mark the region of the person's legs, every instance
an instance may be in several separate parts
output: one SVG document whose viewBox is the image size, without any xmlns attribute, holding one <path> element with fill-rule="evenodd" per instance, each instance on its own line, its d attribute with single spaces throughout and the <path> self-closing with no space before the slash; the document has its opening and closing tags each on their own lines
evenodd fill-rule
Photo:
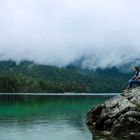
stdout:
<svg viewBox="0 0 140 140">
<path fill-rule="evenodd" d="M 129 80 L 128 82 L 128 86 L 126 90 L 123 91 L 123 93 L 126 93 L 129 91 L 131 91 L 131 90 L 133 86 L 133 85 L 137 85 L 140 86 L 140 81 L 136 80 Z M 122 94 L 124 95 L 126 94 Z"/>
<path fill-rule="evenodd" d="M 128 89 L 131 89 L 133 85 L 140 85 L 140 81 L 136 80 L 129 80 Z"/>
</svg>

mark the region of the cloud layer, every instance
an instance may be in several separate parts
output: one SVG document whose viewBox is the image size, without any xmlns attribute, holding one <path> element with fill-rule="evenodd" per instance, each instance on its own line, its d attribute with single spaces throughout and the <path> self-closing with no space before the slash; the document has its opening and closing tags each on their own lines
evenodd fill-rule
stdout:
<svg viewBox="0 0 140 140">
<path fill-rule="evenodd" d="M 140 59 L 139 61 L 140 53 L 140 8 L 139 10 L 140 1 L 138 0 L 76 0 L 29 0 L 0 0 L 0 60 L 5 60 L 12 59 L 17 61 L 26 60 L 30 60 L 41 64 L 50 65 L 65 66 L 78 60 L 83 57 L 82 67 L 87 67 L 91 69 L 102 67 L 103 68 L 115 66 L 120 66 L 124 64 L 133 62 L 134 61 L 138 64 L 140 64 Z"/>
</svg>

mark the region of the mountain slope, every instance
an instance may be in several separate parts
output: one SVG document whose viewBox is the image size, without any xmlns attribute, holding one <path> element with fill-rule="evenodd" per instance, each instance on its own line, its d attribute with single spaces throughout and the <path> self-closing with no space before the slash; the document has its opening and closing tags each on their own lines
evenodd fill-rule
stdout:
<svg viewBox="0 0 140 140">
<path fill-rule="evenodd" d="M 127 83 L 126 83 L 130 76 L 130 74 L 125 74 L 120 72 L 115 68 L 103 70 L 99 69 L 95 71 L 84 69 L 72 65 L 68 66 L 65 68 L 60 68 L 53 66 L 47 66 L 34 64 L 33 62 L 25 61 L 21 62 L 20 64 L 16 64 L 16 62 L 12 61 L 1 61 L 0 64 L 0 92 L 57 92 L 88 92 L 86 93 L 93 92 L 120 92 L 125 87 Z"/>
</svg>

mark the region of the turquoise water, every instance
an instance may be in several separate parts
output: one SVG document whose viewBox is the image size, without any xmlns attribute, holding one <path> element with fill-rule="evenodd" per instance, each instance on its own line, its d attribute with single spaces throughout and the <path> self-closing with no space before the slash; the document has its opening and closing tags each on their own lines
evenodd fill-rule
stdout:
<svg viewBox="0 0 140 140">
<path fill-rule="evenodd" d="M 90 133 L 85 123 L 86 119 L 86 114 L 88 110 L 95 106 L 99 104 L 104 103 L 104 101 L 112 96 L 93 96 L 77 95 L 79 96 L 69 95 L 65 96 L 61 95 L 57 96 L 58 95 L 40 96 L 28 95 L 24 96 L 14 95 L 16 96 L 10 95 L 0 95 L 0 140 L 90 140 L 94 139 Z"/>
</svg>

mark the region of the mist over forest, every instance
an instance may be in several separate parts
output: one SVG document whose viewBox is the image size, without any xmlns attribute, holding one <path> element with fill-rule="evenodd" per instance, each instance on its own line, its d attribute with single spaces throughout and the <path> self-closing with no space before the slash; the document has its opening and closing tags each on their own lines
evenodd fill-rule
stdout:
<svg viewBox="0 0 140 140">
<path fill-rule="evenodd" d="M 13 60 L 19 62 L 23 60 L 33 61 L 37 64 L 50 65 L 62 67 L 74 63 L 80 59 L 83 59 L 81 66 L 84 68 L 94 69 L 103 68 L 120 67 L 126 64 L 135 62 L 136 65 L 140 63 L 140 58 L 139 60 L 140 52 L 140 41 L 139 37 L 140 33 L 140 8 L 139 10 L 140 0 L 114 0 L 116 1 L 108 0 L 75 0 L 68 1 L 62 0 L 57 1 L 55 0 L 48 1 L 50 0 L 22 0 L 18 1 L 14 0 L 1 0 L 0 5 L 0 60 Z"/>
</svg>

